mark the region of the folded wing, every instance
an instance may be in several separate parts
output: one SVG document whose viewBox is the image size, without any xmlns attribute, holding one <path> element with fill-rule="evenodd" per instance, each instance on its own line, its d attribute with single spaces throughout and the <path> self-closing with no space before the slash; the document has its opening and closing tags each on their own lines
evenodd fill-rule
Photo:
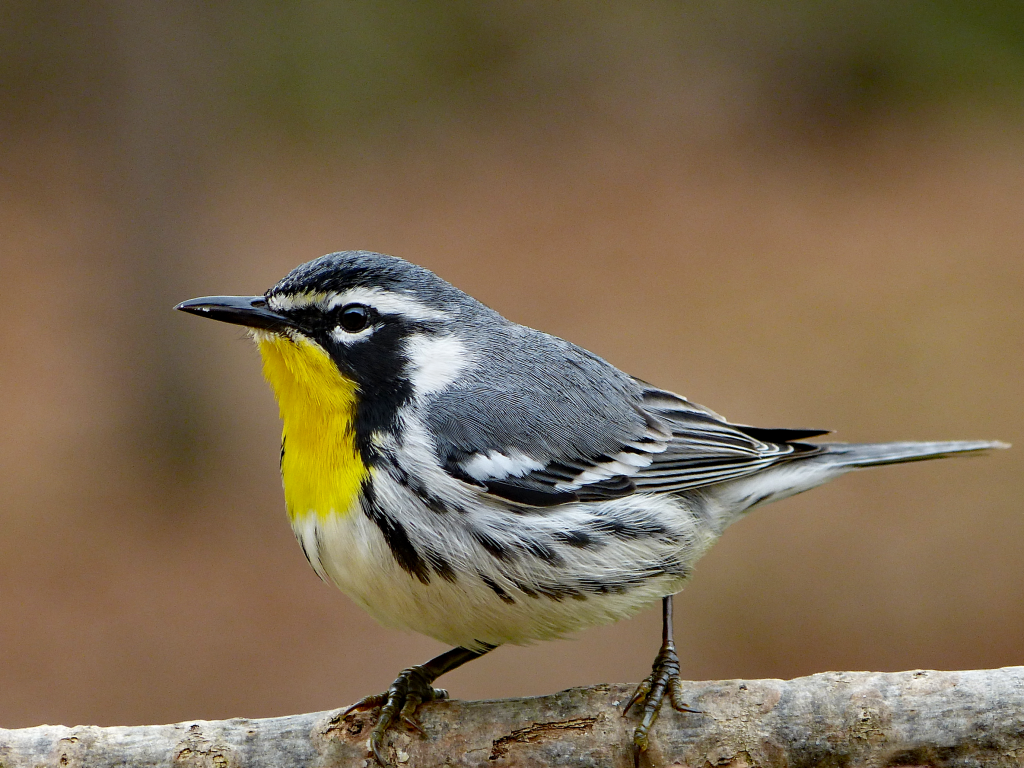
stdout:
<svg viewBox="0 0 1024 768">
<path fill-rule="evenodd" d="M 621 418 L 600 433 L 609 437 L 595 445 L 591 428 L 586 446 L 561 442 L 553 452 L 549 441 L 504 446 L 498 445 L 447 457 L 446 470 L 453 476 L 476 485 L 488 493 L 516 503 L 541 507 L 576 501 L 592 501 L 622 497 L 639 492 L 678 492 L 746 476 L 793 457 L 819 451 L 818 447 L 799 441 L 828 433 L 821 430 L 767 429 L 731 424 L 713 412 L 672 393 L 654 388 L 637 381 L 629 420 Z M 595 412 L 594 418 L 603 418 L 603 412 Z"/>
</svg>

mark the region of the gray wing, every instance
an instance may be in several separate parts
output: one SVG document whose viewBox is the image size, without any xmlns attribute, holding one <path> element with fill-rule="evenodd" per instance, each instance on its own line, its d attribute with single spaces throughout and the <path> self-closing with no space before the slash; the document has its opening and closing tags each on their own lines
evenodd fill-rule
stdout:
<svg viewBox="0 0 1024 768">
<path fill-rule="evenodd" d="M 639 491 L 681 491 L 733 479 L 758 472 L 774 464 L 821 450 L 818 446 L 798 441 L 826 434 L 827 430 L 761 428 L 729 423 L 716 414 L 670 392 L 648 388 L 643 391 L 644 410 L 669 427 L 671 437 L 663 451 L 654 456 L 650 464 L 639 469 L 631 478 Z"/>
<path fill-rule="evenodd" d="M 601 359 L 572 346 L 571 364 L 550 371 L 518 369 L 509 380 L 517 382 L 516 390 L 496 389 L 493 384 L 505 372 L 491 368 L 487 379 L 465 381 L 458 389 L 442 393 L 429 407 L 426 415 L 431 431 L 437 436 L 440 461 L 450 475 L 509 501 L 539 507 L 569 502 L 609 499 L 647 491 L 681 491 L 747 475 L 817 447 L 795 441 L 827 433 L 819 430 L 772 430 L 730 424 L 715 413 L 670 392 L 656 389 L 615 369 Z M 551 349 L 537 359 L 564 359 L 567 349 Z M 569 344 L 549 336 L 550 343 Z"/>
<path fill-rule="evenodd" d="M 576 499 L 614 497 L 631 493 L 636 489 L 623 473 L 603 471 L 601 467 L 619 453 L 635 451 L 637 457 L 662 451 L 671 434 L 642 407 L 641 384 L 596 356 L 561 339 L 517 325 L 487 347 L 486 364 L 464 372 L 456 387 L 440 392 L 425 404 L 424 415 L 442 465 L 450 475 L 478 486 L 488 492 L 524 504 L 547 506 Z M 636 466 L 648 463 L 642 459 L 633 459 Z"/>
</svg>

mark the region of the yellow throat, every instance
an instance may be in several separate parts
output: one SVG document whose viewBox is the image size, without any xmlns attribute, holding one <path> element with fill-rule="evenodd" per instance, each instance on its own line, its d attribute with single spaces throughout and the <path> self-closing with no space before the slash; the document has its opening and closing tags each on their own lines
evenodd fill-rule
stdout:
<svg viewBox="0 0 1024 768">
<path fill-rule="evenodd" d="M 312 515 L 324 518 L 349 512 L 367 472 L 356 446 L 354 436 L 354 418 L 356 401 L 356 383 L 342 375 L 328 354 L 318 344 L 267 333 L 257 333 L 256 340 L 263 362 L 264 375 L 274 390 L 283 424 L 281 470 L 287 511 L 292 521 Z"/>
</svg>

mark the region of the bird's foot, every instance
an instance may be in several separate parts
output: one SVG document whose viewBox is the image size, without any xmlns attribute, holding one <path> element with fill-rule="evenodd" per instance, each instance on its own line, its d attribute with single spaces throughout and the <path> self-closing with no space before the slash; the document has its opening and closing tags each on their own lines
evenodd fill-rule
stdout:
<svg viewBox="0 0 1024 768">
<path fill-rule="evenodd" d="M 341 716 L 342 720 L 355 710 L 381 707 L 380 714 L 370 736 L 370 748 L 377 762 L 386 768 L 390 765 L 384 755 L 384 737 L 388 729 L 399 721 L 422 736 L 426 735 L 416 717 L 416 713 L 420 705 L 425 702 L 448 699 L 448 692 L 443 689 L 432 688 L 432 681 L 437 678 L 422 666 L 415 666 L 402 671 L 386 693 L 365 697 L 346 709 Z"/>
<path fill-rule="evenodd" d="M 624 717 L 633 706 L 642 703 L 640 724 L 635 728 L 633 740 L 634 764 L 638 768 L 641 754 L 648 749 L 648 734 L 657 717 L 666 694 L 675 710 L 686 713 L 702 714 L 701 710 L 692 708 L 683 701 L 679 672 L 680 666 L 674 643 L 667 641 L 662 646 L 654 662 L 651 673 L 638 687 L 623 711 Z"/>
</svg>

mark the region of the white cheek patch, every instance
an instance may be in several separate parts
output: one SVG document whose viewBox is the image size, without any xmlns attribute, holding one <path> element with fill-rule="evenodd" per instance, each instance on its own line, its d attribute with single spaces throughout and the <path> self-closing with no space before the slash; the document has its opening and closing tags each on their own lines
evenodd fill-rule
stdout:
<svg viewBox="0 0 1024 768">
<path fill-rule="evenodd" d="M 443 390 L 457 379 L 462 372 L 474 362 L 464 343 L 454 336 L 432 336 L 417 334 L 406 339 L 405 352 L 409 362 L 411 383 L 417 396 L 423 396 Z"/>
<path fill-rule="evenodd" d="M 471 477 L 478 481 L 501 480 L 511 477 L 520 477 L 534 471 L 542 469 L 544 464 L 520 452 L 512 452 L 508 455 L 495 451 L 491 451 L 485 454 L 476 454 L 471 458 L 461 463 L 462 469 Z"/>
</svg>

